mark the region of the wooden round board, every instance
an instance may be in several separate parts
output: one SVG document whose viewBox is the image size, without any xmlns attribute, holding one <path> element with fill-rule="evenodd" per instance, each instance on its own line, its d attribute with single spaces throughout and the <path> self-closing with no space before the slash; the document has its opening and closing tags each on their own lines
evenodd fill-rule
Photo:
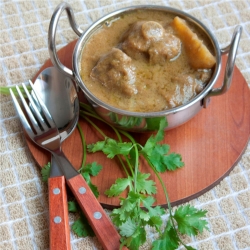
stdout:
<svg viewBox="0 0 250 250">
<path fill-rule="evenodd" d="M 250 93 L 249 88 L 244 78 L 236 66 L 231 86 L 228 92 L 221 96 L 211 98 L 211 102 L 207 108 L 202 110 L 192 119 L 186 123 L 176 128 L 166 132 L 164 142 L 170 145 L 171 152 L 181 153 L 185 166 L 177 171 L 164 173 L 162 177 L 166 185 L 172 205 L 176 205 L 190 200 L 201 195 L 219 183 L 224 177 L 228 175 L 240 158 L 247 146 L 250 134 Z M 97 177 L 93 177 L 93 181 L 98 187 L 100 194 L 98 199 L 103 206 L 107 208 L 113 208 L 119 206 L 119 198 L 107 198 L 104 192 L 107 189 L 114 183 L 117 178 L 125 177 L 124 173 L 116 160 L 107 159 L 101 152 L 94 154 L 88 154 L 87 162 L 91 162 L 95 161 L 104 167 Z M 75 168 L 79 168 L 81 163 L 83 154 L 81 142 L 78 129 L 75 129 L 71 136 L 63 142 L 62 149 Z M 37 146 L 26 137 L 29 148 L 37 163 L 42 167 L 50 161 L 50 154 Z M 151 178 L 156 181 L 158 190 L 156 196 L 156 205 L 166 206 L 166 201 L 161 187 L 154 174 L 144 162 L 141 162 L 141 171 L 151 174 Z M 75 40 L 58 52 L 61 62 L 68 67 L 72 69 L 72 56 Z M 88 125 L 82 118 L 79 122 L 86 137 L 87 143 L 91 143 L 102 139 L 93 128 Z M 223 63 L 221 73 L 216 88 L 222 84 L 227 56 L 223 56 Z M 149 135 L 145 133 L 139 134 L 133 135 L 142 145 Z M 49 59 L 39 71 L 35 77 L 46 67 L 52 66 L 51 61 Z M 107 135 L 112 136 L 112 132 L 109 128 L 102 125 Z"/>
</svg>

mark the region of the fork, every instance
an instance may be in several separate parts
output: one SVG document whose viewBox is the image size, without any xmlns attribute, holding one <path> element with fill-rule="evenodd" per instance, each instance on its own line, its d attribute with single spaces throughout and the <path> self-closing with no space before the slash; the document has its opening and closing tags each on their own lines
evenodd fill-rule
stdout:
<svg viewBox="0 0 250 250">
<path fill-rule="evenodd" d="M 63 175 L 59 174 L 52 177 L 50 176 L 48 180 L 49 210 L 50 239 L 50 248 L 54 250 L 70 250 L 70 234 L 68 213 L 67 202 L 67 197 L 66 192 L 65 179 Z M 17 86 L 16 88 L 20 97 L 24 107 L 29 117 L 31 122 L 36 129 L 36 135 L 33 131 L 23 112 L 16 99 L 12 91 L 10 91 L 14 104 L 23 126 L 25 130 L 29 136 L 32 140 L 38 143 L 39 135 L 46 131 L 51 134 L 53 138 L 56 143 L 60 136 L 58 138 L 57 132 L 55 128 L 51 128 L 50 130 L 43 117 L 38 109 L 38 104 L 34 102 L 34 97 L 31 98 L 26 86 L 22 84 L 23 88 L 25 88 L 25 92 L 29 100 L 30 104 L 30 108 L 29 110 L 28 105 L 22 95 L 19 88 Z M 32 114 L 31 109 L 35 113 L 38 118 L 43 126 L 43 131 Z M 60 234 L 57 233 L 60 231 Z M 51 120 L 51 118 L 47 120 Z"/>
<path fill-rule="evenodd" d="M 104 249 L 109 250 L 117 250 L 120 246 L 120 236 L 98 201 L 82 176 L 71 164 L 64 154 L 61 148 L 60 134 L 48 110 L 36 91 L 33 87 L 33 83 L 29 81 L 35 95 L 42 111 L 38 110 L 31 97 L 24 83 L 22 85 L 30 102 L 29 106 L 26 101 L 18 86 L 16 86 L 17 91 L 29 119 L 27 119 L 20 105 L 12 91 L 10 91 L 17 112 L 20 118 L 22 125 L 29 136 L 35 143 L 53 154 L 64 176 L 69 187 L 74 195 L 94 232 Z M 127 249 L 124 246 L 123 249 Z M 40 114 L 43 113 L 43 116 Z"/>
</svg>

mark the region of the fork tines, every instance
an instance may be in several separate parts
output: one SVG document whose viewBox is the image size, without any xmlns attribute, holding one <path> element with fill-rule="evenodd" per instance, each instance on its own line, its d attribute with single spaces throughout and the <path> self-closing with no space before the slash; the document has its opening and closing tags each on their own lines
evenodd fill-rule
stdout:
<svg viewBox="0 0 250 250">
<path fill-rule="evenodd" d="M 25 84 L 23 83 L 22 82 L 22 86 L 29 101 L 29 106 L 23 95 L 19 87 L 17 85 L 16 87 L 18 95 L 19 95 L 25 111 L 27 114 L 30 121 L 30 123 L 27 119 L 19 103 L 12 90 L 10 88 L 10 93 L 12 97 L 16 110 L 20 118 L 21 122 L 28 134 L 32 137 L 34 133 L 32 129 L 33 128 L 36 134 L 41 134 L 43 131 L 48 129 L 48 124 L 51 128 L 55 126 L 54 122 L 49 112 L 44 103 L 41 99 L 39 95 L 33 87 L 33 84 L 30 80 L 29 83 L 38 102 L 36 105 L 33 98 L 30 94 Z M 43 114 L 46 119 L 46 122 L 45 120 L 39 111 L 37 105 L 40 105 L 39 109 L 41 109 Z M 30 125 L 31 122 L 31 127 Z"/>
</svg>

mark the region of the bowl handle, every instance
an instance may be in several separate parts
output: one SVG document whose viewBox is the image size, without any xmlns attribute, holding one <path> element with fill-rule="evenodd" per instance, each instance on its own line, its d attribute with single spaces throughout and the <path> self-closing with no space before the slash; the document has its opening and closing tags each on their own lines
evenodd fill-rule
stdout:
<svg viewBox="0 0 250 250">
<path fill-rule="evenodd" d="M 203 103 L 204 108 L 206 108 L 209 103 L 210 97 L 215 96 L 217 96 L 226 93 L 227 91 L 230 87 L 232 79 L 237 51 L 242 31 L 242 27 L 240 25 L 235 28 L 232 38 L 231 43 L 226 47 L 221 49 L 221 53 L 223 54 L 227 54 L 228 52 L 228 57 L 224 75 L 224 79 L 223 84 L 221 87 L 212 89 L 204 98 Z"/>
<path fill-rule="evenodd" d="M 74 72 L 70 69 L 63 65 L 60 61 L 57 55 L 56 46 L 55 42 L 57 26 L 59 21 L 59 19 L 63 11 L 66 10 L 67 15 L 71 26 L 75 33 L 80 37 L 83 32 L 80 28 L 76 23 L 74 14 L 73 10 L 69 4 L 64 2 L 57 6 L 51 18 L 50 24 L 49 25 L 48 38 L 48 42 L 49 52 L 50 58 L 54 66 L 71 78 L 75 78 Z"/>
</svg>

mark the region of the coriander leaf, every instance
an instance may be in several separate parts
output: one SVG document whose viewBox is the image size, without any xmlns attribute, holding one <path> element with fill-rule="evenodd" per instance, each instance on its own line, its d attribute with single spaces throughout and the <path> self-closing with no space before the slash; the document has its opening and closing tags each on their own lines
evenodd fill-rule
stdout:
<svg viewBox="0 0 250 250">
<path fill-rule="evenodd" d="M 158 144 L 154 147 L 154 151 L 153 149 L 152 154 L 156 154 L 163 155 L 169 154 L 168 153 L 170 149 L 170 146 L 166 144 Z"/>
<path fill-rule="evenodd" d="M 151 118 L 147 118 L 145 119 L 146 121 L 147 126 L 146 124 L 147 131 L 148 130 L 154 131 L 159 129 L 161 120 L 164 118 L 161 117 L 155 117 Z"/>
<path fill-rule="evenodd" d="M 102 166 L 96 163 L 97 162 L 93 162 L 88 164 L 83 168 L 82 167 L 81 172 L 87 173 L 93 176 L 97 176 L 102 169 Z"/>
<path fill-rule="evenodd" d="M 116 114 L 117 113 L 112 112 L 108 113 L 108 115 L 111 120 L 112 121 L 116 123 L 119 121 L 118 115 Z"/>
<path fill-rule="evenodd" d="M 84 178 L 87 183 L 91 182 L 90 174 L 87 172 L 85 172 L 82 168 L 81 173 L 81 174 Z"/>
<path fill-rule="evenodd" d="M 157 240 L 152 243 L 153 247 L 152 250 L 160 250 L 165 249 L 170 250 L 174 250 L 178 248 L 180 241 L 178 236 L 174 228 L 173 227 L 168 225 L 165 229 L 161 237 Z"/>
<path fill-rule="evenodd" d="M 96 197 L 98 198 L 100 194 L 98 190 L 98 187 L 91 182 L 88 182 L 88 185 L 95 196 Z"/>
<path fill-rule="evenodd" d="M 151 208 L 151 207 L 155 201 L 154 197 L 150 196 L 147 197 L 143 199 L 143 204 L 147 209 L 150 208 Z"/>
<path fill-rule="evenodd" d="M 164 139 L 165 133 L 165 129 L 168 125 L 168 123 L 165 117 L 164 116 L 160 122 L 159 130 L 158 131 L 156 135 L 155 136 L 155 141 L 158 142 L 162 141 Z"/>
<path fill-rule="evenodd" d="M 74 222 L 72 226 L 72 230 L 79 236 L 81 237 L 84 236 L 84 237 L 89 236 L 93 236 L 95 235 L 91 227 L 88 223 L 87 219 L 86 218 L 83 214 L 81 214 L 79 219 Z"/>
<path fill-rule="evenodd" d="M 165 213 L 164 209 L 159 206 L 154 206 L 156 207 L 147 207 L 148 210 L 151 217 L 156 216 L 160 216 L 164 214 Z"/>
<path fill-rule="evenodd" d="M 176 210 L 174 215 L 173 216 L 176 221 L 178 225 L 178 229 L 182 234 L 186 234 L 190 236 L 193 235 L 197 235 L 199 231 L 201 233 L 204 229 L 208 229 L 207 226 L 207 222 L 204 218 L 207 212 L 208 211 L 200 210 L 196 209 L 195 207 L 191 206 L 188 204 L 189 205 L 181 206 Z"/>
<path fill-rule="evenodd" d="M 50 169 L 51 165 L 49 161 L 47 164 L 43 166 L 41 170 L 42 180 L 45 182 L 47 182 L 49 178 L 50 174 Z"/>
<path fill-rule="evenodd" d="M 137 228 L 137 226 L 135 222 L 129 217 L 126 221 L 127 222 L 121 223 L 123 224 L 119 227 L 120 229 L 120 234 L 123 236 L 129 237 L 133 235 L 135 232 Z"/>
<path fill-rule="evenodd" d="M 149 178 L 150 174 L 146 174 L 138 172 L 137 178 L 136 181 L 136 185 L 137 191 L 138 193 L 149 194 L 154 194 L 156 193 L 156 189 L 155 182 L 151 180 L 146 180 Z"/>
<path fill-rule="evenodd" d="M 69 201 L 68 204 L 68 211 L 71 212 L 75 213 L 79 211 L 79 207 L 77 202 L 73 201 Z"/>
<path fill-rule="evenodd" d="M 87 166 L 90 166 L 90 174 L 93 176 L 97 176 L 102 169 L 102 166 L 98 164 L 95 162 L 94 162 L 90 164 L 87 164 Z"/>
<path fill-rule="evenodd" d="M 102 151 L 106 154 L 108 158 L 115 158 L 113 157 L 120 154 L 125 156 L 130 154 L 129 153 L 132 147 L 132 143 L 128 142 L 118 142 L 115 140 L 110 138 L 108 139 L 107 139 L 106 143 Z"/>
<path fill-rule="evenodd" d="M 143 119 L 143 118 L 134 117 L 130 117 L 122 116 L 122 118 L 118 117 L 118 115 L 112 112 L 111 111 L 108 115 L 112 122 L 114 122 L 114 123 L 124 127 L 128 128 L 136 126 L 139 126 L 141 123 Z"/>
<path fill-rule="evenodd" d="M 150 217 L 150 215 L 145 211 L 141 209 L 139 211 L 139 216 L 142 220 L 147 221 L 149 221 Z"/>
<path fill-rule="evenodd" d="M 129 191 L 128 196 L 127 196 L 130 201 L 134 203 L 138 202 L 139 200 L 144 198 L 145 197 L 140 194 L 133 191 Z"/>
<path fill-rule="evenodd" d="M 152 214 L 161 215 L 165 214 L 165 212 L 164 208 L 161 207 L 161 206 L 156 206 L 152 208 L 152 209 L 154 213 Z"/>
<path fill-rule="evenodd" d="M 87 145 L 87 147 L 88 151 L 94 153 L 98 151 L 102 151 L 104 146 L 105 146 L 106 142 L 107 141 L 98 141 L 98 142 L 91 144 Z"/>
<path fill-rule="evenodd" d="M 146 232 L 144 228 L 142 227 L 137 227 L 137 231 L 125 241 L 128 243 L 126 245 L 130 248 L 128 249 L 139 250 L 139 248 L 142 244 L 146 242 Z"/>
<path fill-rule="evenodd" d="M 165 210 L 161 207 L 160 206 L 152 207 L 154 202 L 155 202 L 155 201 L 154 197 L 150 196 L 147 197 L 143 199 L 142 198 L 142 202 L 145 208 L 147 208 L 150 215 L 150 216 L 154 216 L 163 215 L 165 212 Z"/>
<path fill-rule="evenodd" d="M 127 177 L 129 178 L 119 178 L 114 182 L 116 183 L 112 185 L 110 189 L 105 191 L 105 194 L 109 196 L 107 197 L 117 196 L 123 192 L 128 186 L 131 186 L 131 177 Z"/>
<path fill-rule="evenodd" d="M 151 155 L 152 151 L 156 144 L 156 142 L 154 136 L 150 136 L 148 140 L 146 142 L 144 146 L 140 152 L 144 155 Z"/>
<path fill-rule="evenodd" d="M 161 226 L 163 222 L 160 216 L 151 216 L 148 223 L 151 227 L 157 227 L 155 228 L 160 229 Z"/>
<path fill-rule="evenodd" d="M 148 211 L 150 216 L 153 217 L 151 216 L 156 216 L 163 215 L 165 213 L 164 209 L 159 206 L 153 207 L 152 206 L 155 201 L 155 199 L 151 196 L 149 196 L 145 198 L 142 201 L 144 206 Z"/>
<path fill-rule="evenodd" d="M 141 199 L 141 195 L 139 194 L 137 194 L 132 191 L 130 191 L 127 196 L 126 198 L 120 198 L 121 202 L 120 203 L 120 208 L 114 209 L 111 214 L 112 220 L 113 221 L 115 225 L 119 226 L 126 221 L 128 217 L 131 217 L 136 216 L 134 215 L 138 213 L 138 204 L 139 204 Z"/>
<path fill-rule="evenodd" d="M 156 144 L 164 139 L 165 132 L 164 130 L 167 126 L 168 125 L 166 120 L 164 116 L 160 122 L 159 129 L 155 136 L 153 135 L 149 137 L 144 146 L 142 150 L 141 151 L 142 154 L 147 155 L 151 155 L 153 149 L 156 145 Z"/>
<path fill-rule="evenodd" d="M 94 176 L 96 176 L 101 171 L 102 167 L 103 166 L 99 165 L 95 162 L 94 162 L 90 164 L 87 164 L 85 167 L 81 168 L 80 172 L 96 197 L 100 196 L 99 195 L 99 192 L 97 186 L 92 183 L 91 179 L 91 175 Z"/>
<path fill-rule="evenodd" d="M 111 217 L 114 224 L 119 227 L 120 226 L 126 221 L 128 217 L 132 216 L 133 213 L 126 211 L 122 208 L 117 208 L 119 209 L 114 209 L 111 214 Z"/>
<path fill-rule="evenodd" d="M 169 152 L 169 146 L 165 144 L 163 145 L 157 144 L 152 150 L 150 154 L 147 154 L 147 157 L 153 165 L 158 172 L 164 172 L 166 169 L 166 167 L 163 162 L 164 156 L 166 154 Z"/>
<path fill-rule="evenodd" d="M 142 120 L 142 118 L 136 117 L 131 117 L 123 116 L 117 123 L 120 125 L 125 127 L 128 128 L 136 126 L 139 126 L 141 124 Z"/>
<path fill-rule="evenodd" d="M 81 171 L 81 174 L 84 178 L 86 182 L 90 188 L 92 192 L 93 192 L 96 197 L 99 197 L 99 192 L 97 186 L 92 183 L 90 175 L 88 172 L 84 172 L 84 167 Z"/>
<path fill-rule="evenodd" d="M 182 162 L 182 158 L 180 154 L 171 153 L 171 154 L 165 156 L 163 159 L 164 164 L 167 166 L 167 169 L 172 171 L 178 169 L 176 168 L 180 168 L 184 166 L 184 163 Z"/>
<path fill-rule="evenodd" d="M 158 144 L 152 149 L 151 154 L 147 154 L 147 158 L 155 168 L 158 172 L 164 172 L 167 170 L 172 171 L 184 166 L 184 164 L 182 161 L 181 155 L 180 154 L 170 153 L 172 154 L 167 154 L 169 151 L 169 145 L 165 144 L 162 145 Z"/>
<path fill-rule="evenodd" d="M 132 147 L 129 154 L 129 161 L 132 166 L 135 166 L 136 164 L 137 159 L 137 155 L 136 152 L 135 147 Z"/>
<path fill-rule="evenodd" d="M 127 211 L 129 212 L 133 210 L 135 206 L 135 204 L 136 202 L 130 199 L 129 200 L 129 196 L 127 199 L 123 199 L 121 202 L 121 207 L 123 211 Z"/>
</svg>

